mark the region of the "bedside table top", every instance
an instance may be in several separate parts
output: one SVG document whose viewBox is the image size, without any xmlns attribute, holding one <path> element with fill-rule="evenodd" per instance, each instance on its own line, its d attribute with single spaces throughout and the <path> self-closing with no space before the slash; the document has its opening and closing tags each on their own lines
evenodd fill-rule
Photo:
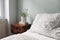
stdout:
<svg viewBox="0 0 60 40">
<path fill-rule="evenodd" d="M 11 25 L 15 26 L 20 27 L 26 26 L 24 24 L 23 24 L 16 23 Z"/>
</svg>

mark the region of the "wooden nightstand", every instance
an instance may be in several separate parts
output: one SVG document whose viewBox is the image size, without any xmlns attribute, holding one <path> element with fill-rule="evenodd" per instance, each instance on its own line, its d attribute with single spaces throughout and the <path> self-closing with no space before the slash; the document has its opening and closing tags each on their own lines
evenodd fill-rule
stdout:
<svg viewBox="0 0 60 40">
<path fill-rule="evenodd" d="M 28 30 L 29 28 L 30 30 L 31 24 L 27 24 L 25 25 L 17 23 L 15 24 L 11 24 L 11 32 L 15 34 L 20 33 L 22 33 Z"/>
</svg>

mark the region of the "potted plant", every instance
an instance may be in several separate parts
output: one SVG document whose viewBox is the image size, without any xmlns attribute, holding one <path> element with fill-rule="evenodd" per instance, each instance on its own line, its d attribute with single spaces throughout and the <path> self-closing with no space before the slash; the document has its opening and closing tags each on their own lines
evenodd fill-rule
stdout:
<svg viewBox="0 0 60 40">
<path fill-rule="evenodd" d="M 26 22 L 27 13 L 26 12 L 22 12 L 21 15 L 21 22 L 27 23 Z"/>
</svg>

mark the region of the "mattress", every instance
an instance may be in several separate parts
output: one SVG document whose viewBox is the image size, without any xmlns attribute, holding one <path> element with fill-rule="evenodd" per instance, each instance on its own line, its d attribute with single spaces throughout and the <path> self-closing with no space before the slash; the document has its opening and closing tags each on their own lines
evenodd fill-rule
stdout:
<svg viewBox="0 0 60 40">
<path fill-rule="evenodd" d="M 5 38 L 1 39 L 0 40 L 56 40 L 56 39 L 48 37 L 35 33 L 33 33 L 29 31 L 26 32 L 21 34 L 17 34 L 9 36 Z"/>
</svg>

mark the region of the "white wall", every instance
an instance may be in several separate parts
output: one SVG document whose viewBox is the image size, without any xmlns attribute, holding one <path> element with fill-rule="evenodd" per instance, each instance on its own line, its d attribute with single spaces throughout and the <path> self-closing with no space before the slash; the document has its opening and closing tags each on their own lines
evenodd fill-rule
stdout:
<svg viewBox="0 0 60 40">
<path fill-rule="evenodd" d="M 23 0 L 23 9 L 27 9 L 26 8 L 28 9 L 28 14 L 32 16 L 33 19 L 37 13 L 60 13 L 60 0 Z"/>
</svg>

